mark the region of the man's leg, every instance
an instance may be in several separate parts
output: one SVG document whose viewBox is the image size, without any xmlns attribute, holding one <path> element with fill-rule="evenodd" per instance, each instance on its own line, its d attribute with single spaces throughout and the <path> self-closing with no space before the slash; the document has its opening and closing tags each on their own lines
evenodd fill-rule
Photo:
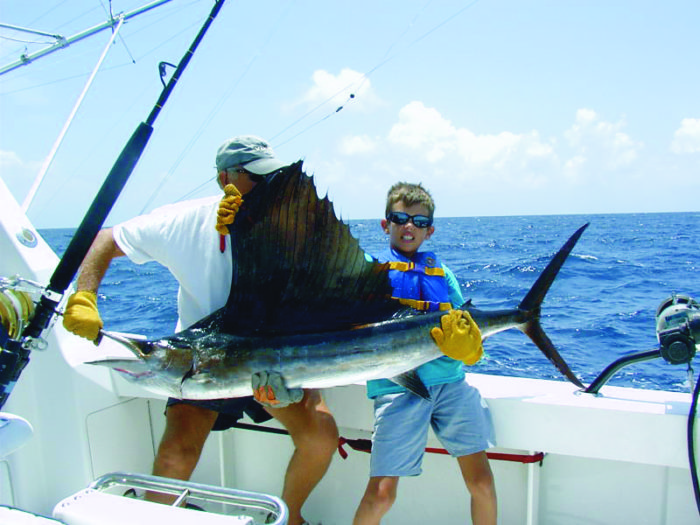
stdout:
<svg viewBox="0 0 700 525">
<path fill-rule="evenodd" d="M 311 492 L 325 474 L 338 445 L 338 430 L 333 417 L 323 399 L 319 390 L 304 390 L 304 397 L 300 402 L 281 409 L 267 408 L 265 409 L 288 430 L 293 441 L 295 449 L 286 472 L 282 497 L 289 509 L 289 525 L 299 525 L 304 523 L 301 513 L 302 507 Z"/>
<path fill-rule="evenodd" d="M 153 467 L 153 475 L 184 480 L 188 480 L 195 468 L 202 452 L 203 447 L 217 417 L 217 413 L 211 410 L 182 403 L 169 406 L 166 411 L 166 427 L 159 446 Z M 145 495 L 147 500 L 170 504 L 176 497 L 150 492 Z"/>
<path fill-rule="evenodd" d="M 397 489 L 399 477 L 392 477 L 379 476 L 370 478 L 364 495 L 357 510 L 353 521 L 353 525 L 379 525 L 381 519 L 390 509 L 396 498 Z"/>
<path fill-rule="evenodd" d="M 481 452 L 464 456 L 457 457 L 461 472 L 471 496 L 471 511 L 472 523 L 476 525 L 496 525 L 497 511 L 497 503 L 495 485 L 492 473 L 486 452 Z"/>
</svg>

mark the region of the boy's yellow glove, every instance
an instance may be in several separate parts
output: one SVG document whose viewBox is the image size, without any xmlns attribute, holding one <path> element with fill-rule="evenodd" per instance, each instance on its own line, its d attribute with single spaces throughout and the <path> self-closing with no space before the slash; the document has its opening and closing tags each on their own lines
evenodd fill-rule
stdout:
<svg viewBox="0 0 700 525">
<path fill-rule="evenodd" d="M 98 339 L 99 331 L 104 327 L 97 308 L 97 297 L 95 292 L 83 290 L 75 293 L 69 297 L 63 317 L 63 326 L 69 331 L 81 337 L 94 341 Z"/>
<path fill-rule="evenodd" d="M 431 335 L 442 352 L 449 357 L 460 361 L 470 366 L 478 362 L 483 354 L 483 349 L 481 333 L 477 325 L 473 320 L 468 312 L 459 310 L 452 310 L 441 317 L 441 327 L 435 327 L 431 329 Z"/>
<path fill-rule="evenodd" d="M 217 214 L 216 230 L 222 235 L 228 235 L 229 233 L 228 225 L 232 224 L 239 209 L 243 201 L 242 199 L 242 195 L 235 185 L 231 184 L 227 184 L 224 188 L 225 195 L 220 202 Z"/>
</svg>

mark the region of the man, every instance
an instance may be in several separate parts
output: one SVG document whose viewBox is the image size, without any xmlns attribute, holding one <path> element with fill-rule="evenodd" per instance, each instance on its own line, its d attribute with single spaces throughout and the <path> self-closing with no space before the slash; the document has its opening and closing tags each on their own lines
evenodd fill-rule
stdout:
<svg viewBox="0 0 700 525">
<path fill-rule="evenodd" d="M 112 259 L 125 255 L 137 265 L 154 260 L 168 268 L 178 281 L 178 332 L 225 305 L 231 285 L 232 259 L 227 225 L 232 223 L 244 196 L 269 175 L 286 166 L 276 156 L 267 142 L 255 136 L 239 136 L 227 141 L 219 148 L 216 158 L 217 179 L 226 196 L 195 200 L 164 207 L 111 228 L 100 231 L 83 263 L 77 282 L 77 292 L 69 298 L 64 316 L 64 326 L 73 333 L 91 340 L 96 340 L 103 325 L 97 309 L 97 291 Z M 226 400 L 194 401 L 168 399 L 166 411 L 166 427 L 154 461 L 153 475 L 189 480 L 198 460 L 210 431 L 230 428 L 245 412 L 258 423 L 274 417 L 289 431 L 295 450 L 286 471 L 282 496 L 289 509 L 289 525 L 304 524 L 300 510 L 310 493 L 326 472 L 338 442 L 338 433 L 335 421 L 318 390 L 286 390 L 281 378 L 261 373 L 254 377 L 255 396 Z"/>
</svg>

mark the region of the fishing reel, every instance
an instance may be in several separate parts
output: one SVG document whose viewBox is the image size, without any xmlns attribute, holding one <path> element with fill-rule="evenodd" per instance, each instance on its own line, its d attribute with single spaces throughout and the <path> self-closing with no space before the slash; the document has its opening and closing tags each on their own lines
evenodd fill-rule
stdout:
<svg viewBox="0 0 700 525">
<path fill-rule="evenodd" d="M 0 281 L 0 324 L 3 328 L 7 338 L 12 339 L 17 339 L 28 324 L 32 317 L 34 312 L 34 303 L 29 292 L 22 289 L 13 281 L 4 279 Z M 0 337 L 0 349 L 4 346 Z"/>
<path fill-rule="evenodd" d="M 628 365 L 661 357 L 671 364 L 690 364 L 700 343 L 700 303 L 686 295 L 673 294 L 661 303 L 656 312 L 656 330 L 659 347 L 650 351 L 637 353 L 622 357 L 609 365 L 583 392 L 597 394 L 602 386 L 621 368 Z"/>
<path fill-rule="evenodd" d="M 660 347 L 659 348 L 662 357 L 671 364 L 681 364 L 688 363 L 694 358 L 697 348 L 700 344 L 700 304 L 689 296 L 674 294 L 662 302 L 656 310 L 656 332 Z"/>
<path fill-rule="evenodd" d="M 34 297 L 38 297 L 42 289 L 38 284 L 15 277 L 11 279 L 0 278 L 0 409 L 4 405 L 22 370 L 29 361 L 30 346 L 22 342 L 22 335 L 33 319 L 36 311 Z M 32 342 L 31 347 L 40 349 L 45 347 L 45 341 L 37 339 Z"/>
</svg>

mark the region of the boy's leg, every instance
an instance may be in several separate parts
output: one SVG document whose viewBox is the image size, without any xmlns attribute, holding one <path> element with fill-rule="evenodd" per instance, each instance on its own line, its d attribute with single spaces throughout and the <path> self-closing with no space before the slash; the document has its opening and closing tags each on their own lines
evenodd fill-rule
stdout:
<svg viewBox="0 0 700 525">
<path fill-rule="evenodd" d="M 495 486 L 493 477 L 486 453 L 482 451 L 474 454 L 457 457 L 461 472 L 471 496 L 471 516 L 473 525 L 496 525 L 497 511 L 497 503 Z"/>
<path fill-rule="evenodd" d="M 378 525 L 382 517 L 389 511 L 395 500 L 399 477 L 379 476 L 370 478 L 366 490 L 354 517 L 353 525 Z"/>
<path fill-rule="evenodd" d="M 372 442 L 372 453 L 370 463 L 370 478 L 364 495 L 356 512 L 353 525 L 379 524 L 381 519 L 390 509 L 395 501 L 399 476 L 418 476 L 421 472 L 421 466 L 428 434 L 432 403 L 408 392 L 378 396 L 374 401 L 375 411 L 375 424 Z"/>
<path fill-rule="evenodd" d="M 312 490 L 322 478 L 329 466 L 333 455 L 338 445 L 338 431 L 333 417 L 323 399 L 319 390 L 304 390 L 304 396 L 301 402 L 280 409 L 266 408 L 266 410 L 288 430 L 293 441 L 295 449 L 286 472 L 282 497 L 289 509 L 289 525 L 298 525 L 304 522 L 301 513 L 301 509 Z"/>
</svg>

